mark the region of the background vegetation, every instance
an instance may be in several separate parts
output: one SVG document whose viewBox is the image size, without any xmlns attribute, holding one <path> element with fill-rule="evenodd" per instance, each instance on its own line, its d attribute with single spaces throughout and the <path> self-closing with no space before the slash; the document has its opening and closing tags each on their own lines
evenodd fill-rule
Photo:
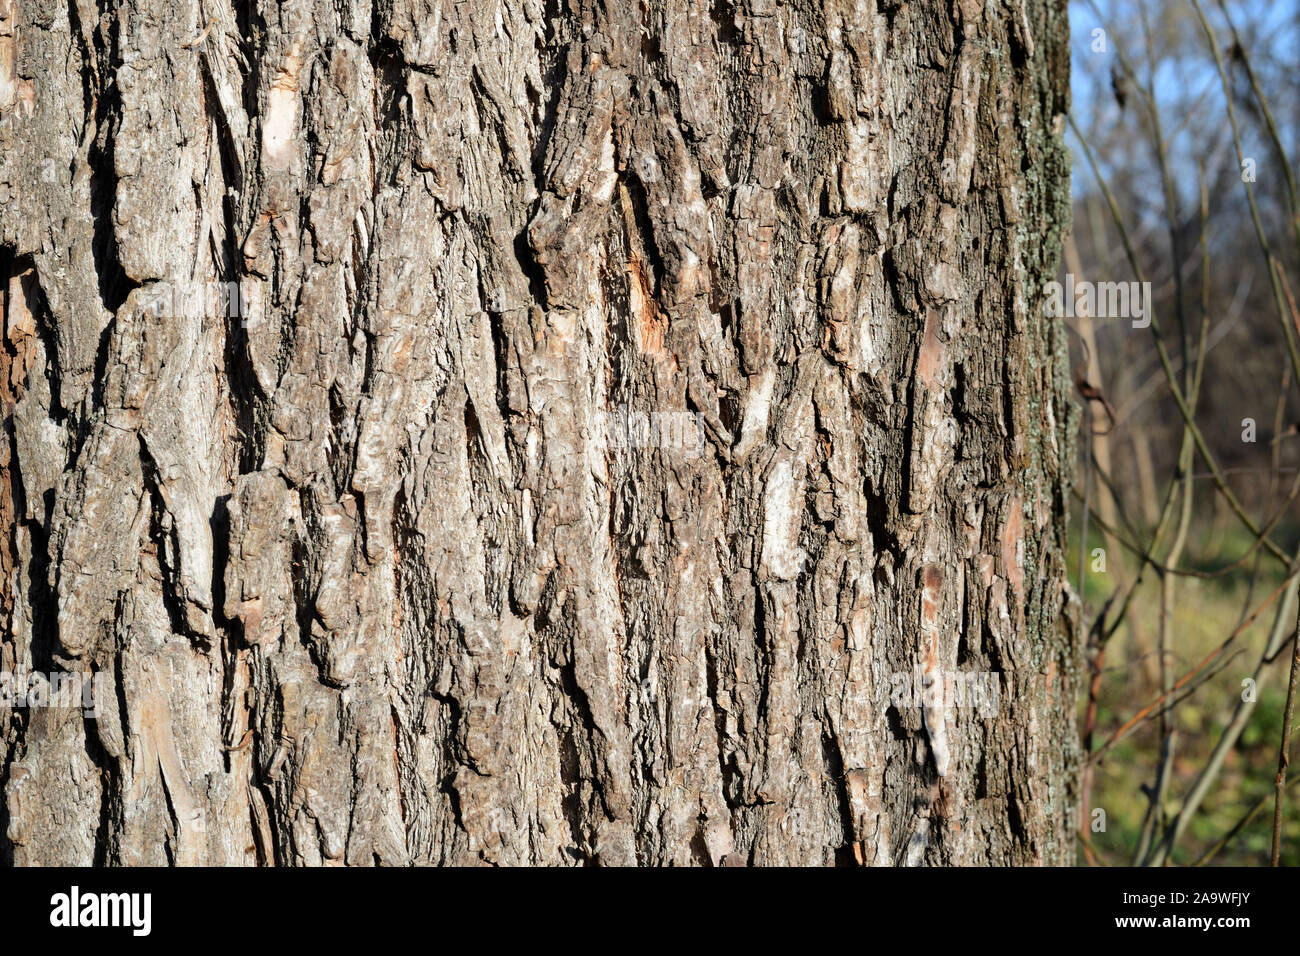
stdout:
<svg viewBox="0 0 1300 956">
<path fill-rule="evenodd" d="M 1072 569 L 1087 634 L 1091 687 L 1078 716 L 1092 756 L 1085 774 L 1080 861 L 1092 864 L 1267 864 L 1274 855 L 1276 786 L 1297 625 L 1295 593 L 1300 537 L 1296 500 L 1300 485 L 1300 313 L 1300 244 L 1295 159 L 1300 153 L 1300 3 L 1201 0 L 1085 1 L 1071 3 L 1074 77 L 1070 140 L 1075 159 L 1074 226 L 1061 271 L 1091 282 L 1149 281 L 1154 320 L 1145 330 L 1124 319 L 1084 315 L 1069 319 L 1076 386 L 1084 406 L 1073 532 Z M 1291 785 L 1275 856 L 1284 864 L 1300 865 L 1300 787 Z"/>
</svg>

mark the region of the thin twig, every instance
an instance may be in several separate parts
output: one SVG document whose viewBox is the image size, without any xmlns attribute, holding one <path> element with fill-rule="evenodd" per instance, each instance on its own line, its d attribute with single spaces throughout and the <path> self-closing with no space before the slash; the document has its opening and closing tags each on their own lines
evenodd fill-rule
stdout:
<svg viewBox="0 0 1300 956">
<path fill-rule="evenodd" d="M 1295 706 L 1297 680 L 1300 675 L 1300 611 L 1297 616 L 1296 637 L 1292 650 L 1292 660 L 1286 704 L 1284 713 L 1277 775 L 1275 781 L 1275 796 L 1271 864 L 1275 867 L 1280 866 L 1280 843 L 1283 820 L 1283 799 L 1289 763 L 1289 750 Z"/>
</svg>

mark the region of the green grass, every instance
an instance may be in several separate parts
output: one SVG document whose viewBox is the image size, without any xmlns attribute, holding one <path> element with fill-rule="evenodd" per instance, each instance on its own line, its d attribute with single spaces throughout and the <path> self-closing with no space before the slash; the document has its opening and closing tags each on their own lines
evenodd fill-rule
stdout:
<svg viewBox="0 0 1300 956">
<path fill-rule="evenodd" d="M 1172 855 L 1172 865 L 1192 864 L 1232 829 L 1262 795 L 1268 799 L 1254 818 L 1213 858 L 1212 865 L 1267 865 L 1271 849 L 1274 775 L 1276 771 L 1290 647 L 1265 671 L 1257 690 L 1258 700 L 1248 725 Z M 1177 578 L 1169 627 L 1171 669 L 1175 679 L 1187 673 L 1227 639 L 1244 614 L 1259 607 L 1284 580 L 1280 564 L 1271 558 L 1247 562 L 1220 577 L 1209 579 Z M 1203 768 L 1242 694 L 1242 679 L 1252 675 L 1274 621 L 1278 599 L 1235 640 L 1219 670 L 1174 709 L 1175 752 L 1164 812 L 1171 817 Z M 1088 835 L 1103 862 L 1127 865 L 1131 860 L 1150 801 L 1142 788 L 1153 786 L 1160 757 L 1157 721 L 1148 719 L 1105 753 L 1095 766 L 1090 805 L 1106 809 L 1106 831 Z M 1160 593 L 1158 576 L 1148 569 L 1130 607 L 1129 616 L 1108 645 L 1094 743 L 1097 747 L 1160 693 L 1154 651 L 1159 623 Z M 1249 532 L 1196 526 L 1188 541 L 1182 565 L 1208 571 L 1223 567 L 1250 548 Z M 1108 547 L 1106 574 L 1089 571 L 1084 578 L 1084 596 L 1089 613 L 1094 616 L 1121 581 L 1133 579 L 1138 559 Z M 1289 790 L 1281 862 L 1300 866 L 1300 787 Z M 1078 528 L 1076 520 L 1069 564 L 1071 585 L 1078 587 Z M 1106 546 L 1094 524 L 1089 530 L 1089 565 L 1093 548 Z M 1286 547 L 1299 529 L 1279 529 L 1273 537 Z"/>
</svg>

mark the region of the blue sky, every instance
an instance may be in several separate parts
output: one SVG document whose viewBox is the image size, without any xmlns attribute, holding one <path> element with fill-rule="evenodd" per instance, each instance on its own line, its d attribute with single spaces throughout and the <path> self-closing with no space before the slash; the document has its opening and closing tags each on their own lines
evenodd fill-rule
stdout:
<svg viewBox="0 0 1300 956">
<path fill-rule="evenodd" d="M 1145 42 L 1140 19 L 1142 0 L 1071 0 L 1072 101 L 1075 121 L 1082 130 L 1123 120 L 1111 89 L 1111 68 L 1118 68 L 1115 50 L 1120 47 L 1146 80 Z M 1200 133 L 1186 128 L 1181 120 L 1194 111 L 1199 125 L 1207 120 L 1221 129 L 1224 141 L 1230 136 L 1221 86 L 1210 51 L 1194 14 L 1191 0 L 1146 0 L 1147 17 L 1155 19 L 1164 8 L 1182 15 L 1190 42 L 1183 44 L 1181 56 L 1161 55 L 1155 73 L 1154 88 L 1168 139 L 1172 165 L 1179 165 L 1207 155 L 1220 143 L 1193 141 Z M 1295 0 L 1232 0 L 1227 6 L 1248 50 L 1256 52 L 1257 71 L 1270 57 L 1290 66 L 1282 89 L 1268 90 L 1272 74 L 1264 76 L 1275 118 L 1283 132 L 1283 143 L 1294 144 L 1300 76 L 1300 3 Z M 1073 186 L 1078 196 L 1094 188 L 1094 179 L 1085 159 L 1077 147 Z M 1200 0 L 1225 52 L 1229 42 L 1218 0 Z M 1093 29 L 1106 28 L 1107 52 L 1093 51 Z M 1247 155 L 1262 148 L 1262 144 L 1246 136 Z M 1096 155 L 1104 169 L 1108 164 L 1105 154 Z M 1141 109 L 1130 96 L 1128 110 Z"/>
</svg>

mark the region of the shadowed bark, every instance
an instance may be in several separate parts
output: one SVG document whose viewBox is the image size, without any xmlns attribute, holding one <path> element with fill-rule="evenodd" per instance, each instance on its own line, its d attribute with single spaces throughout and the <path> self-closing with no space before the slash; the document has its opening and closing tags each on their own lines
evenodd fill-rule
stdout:
<svg viewBox="0 0 1300 956">
<path fill-rule="evenodd" d="M 1067 214 L 1065 3 L 654 1 L 228 0 L 0 0 L 0 286 L 4 291 L 0 512 L 4 670 L 102 674 L 97 716 L 57 706 L 0 710 L 0 849 L 15 864 L 580 864 L 1065 863 L 1073 858 L 1076 647 L 1063 582 L 1070 425 L 1063 328 L 1040 309 Z M 919 707 L 899 686 L 996 673 L 996 706 Z"/>
</svg>

